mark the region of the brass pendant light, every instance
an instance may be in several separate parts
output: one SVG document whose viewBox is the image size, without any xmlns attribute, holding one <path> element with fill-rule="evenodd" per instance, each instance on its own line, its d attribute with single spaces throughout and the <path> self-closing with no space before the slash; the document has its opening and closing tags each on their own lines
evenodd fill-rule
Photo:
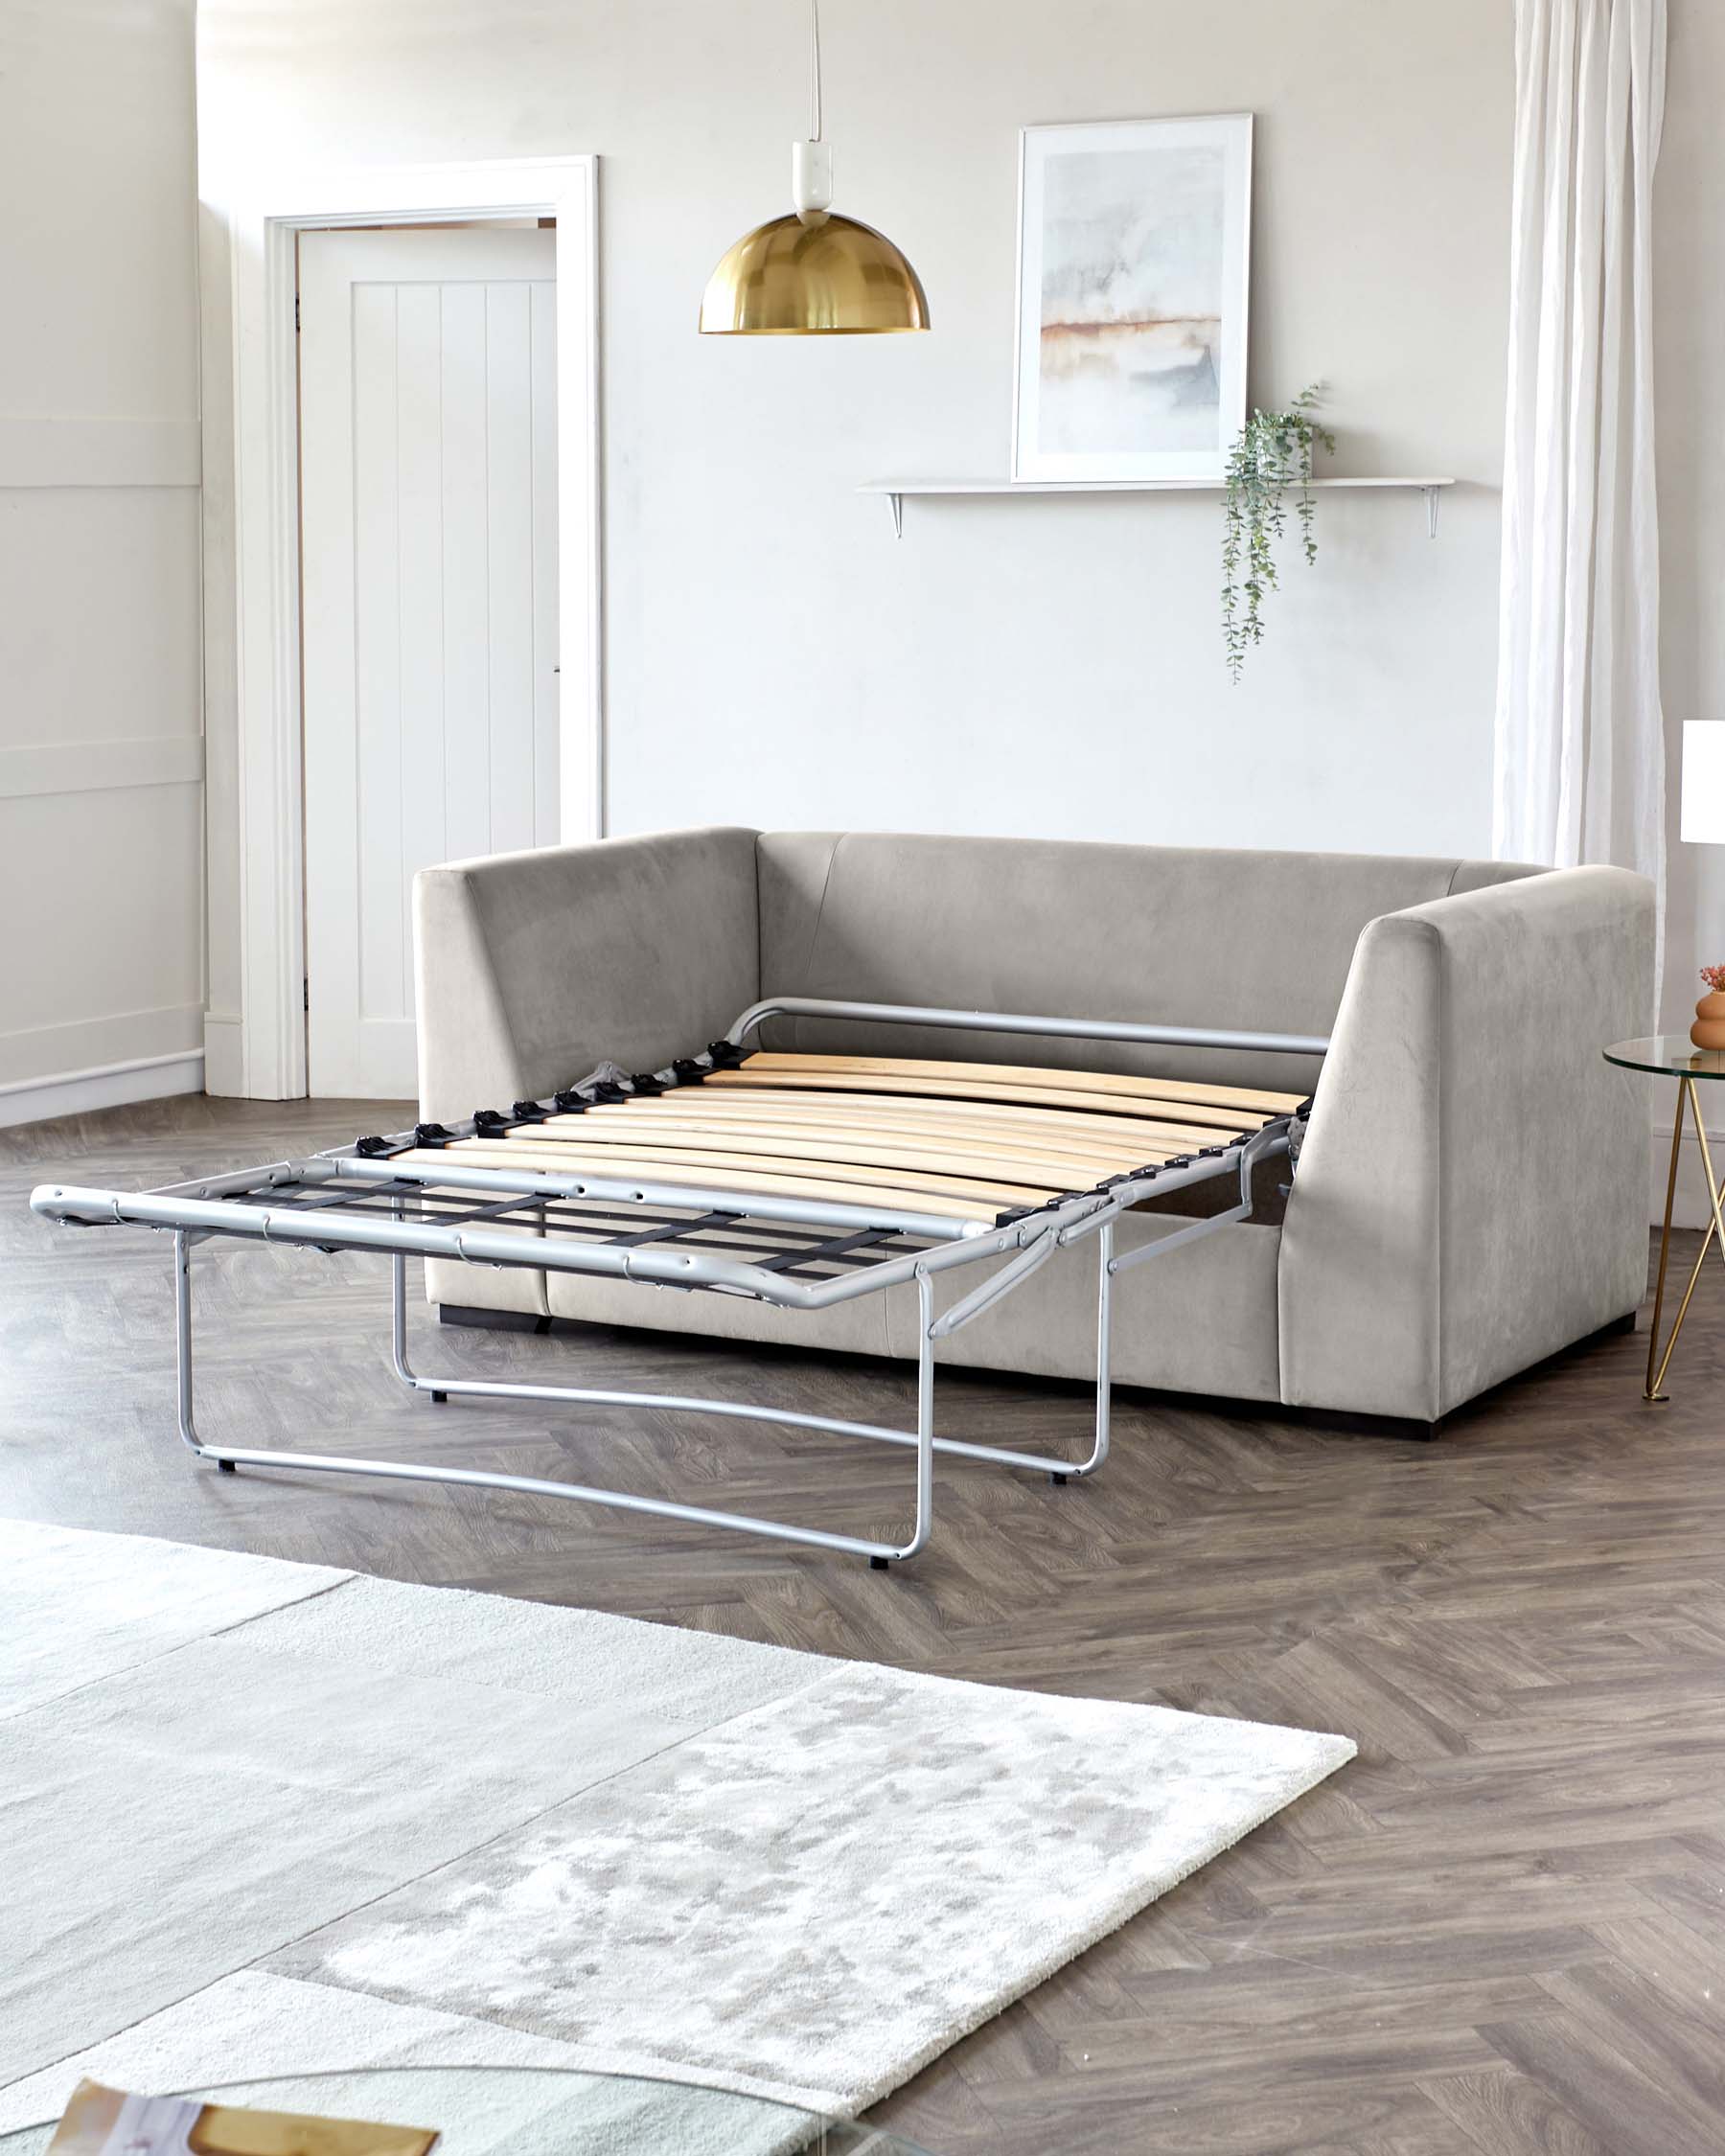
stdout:
<svg viewBox="0 0 1725 2156">
<path fill-rule="evenodd" d="M 927 330 L 929 306 L 916 271 L 896 246 L 880 232 L 832 211 L 831 148 L 822 140 L 818 0 L 813 0 L 812 138 L 793 144 L 793 211 L 748 232 L 726 252 L 706 285 L 699 325 L 702 333 L 780 334 L 864 333 Z"/>
</svg>

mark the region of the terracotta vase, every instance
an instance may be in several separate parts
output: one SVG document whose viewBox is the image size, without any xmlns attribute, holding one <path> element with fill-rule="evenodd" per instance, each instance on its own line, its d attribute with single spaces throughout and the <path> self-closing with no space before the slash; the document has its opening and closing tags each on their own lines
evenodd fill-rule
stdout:
<svg viewBox="0 0 1725 2156">
<path fill-rule="evenodd" d="M 1725 1050 L 1725 992 L 1714 991 L 1702 998 L 1696 1005 L 1696 1019 L 1690 1029 L 1690 1041 L 1698 1048 L 1705 1050 Z"/>
</svg>

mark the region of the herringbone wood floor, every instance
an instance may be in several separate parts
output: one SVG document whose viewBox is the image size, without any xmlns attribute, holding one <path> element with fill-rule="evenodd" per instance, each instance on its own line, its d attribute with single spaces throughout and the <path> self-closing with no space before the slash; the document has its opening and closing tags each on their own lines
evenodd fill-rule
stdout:
<svg viewBox="0 0 1725 2156">
<path fill-rule="evenodd" d="M 179 1101 L 0 1135 L 0 1510 L 557 1601 L 994 1683 L 1146 1701 L 1348 1732 L 1361 1759 L 934 2064 L 881 2113 L 948 2156 L 1116 2151 L 1412 2156 L 1696 2156 L 1725 2147 L 1725 1285 L 1706 1284 L 1662 1410 L 1639 1401 L 1640 1338 L 1597 1342 L 1504 1390 L 1434 1445 L 1346 1434 L 1124 1395 L 1106 1474 L 1067 1490 L 971 1467 L 940 1471 L 935 1546 L 885 1579 L 856 1563 L 515 1497 L 216 1473 L 193 1464 L 174 1437 L 167 1243 L 146 1233 L 49 1229 L 21 1202 L 38 1179 L 143 1184 L 333 1142 L 380 1124 L 378 1108 Z M 905 1460 L 875 1448 L 617 1412 L 586 1417 L 410 1400 L 385 1373 L 386 1276 L 379 1262 L 229 1247 L 199 1255 L 201 1422 L 210 1435 L 467 1456 L 480 1438 L 519 1470 L 669 1490 L 873 1532 L 903 1517 Z M 909 1411 L 907 1370 L 782 1352 L 760 1359 L 652 1335 L 596 1334 L 589 1342 L 442 1329 L 420 1354 L 474 1371 L 567 1371 L 579 1352 L 599 1384 L 773 1394 L 815 1411 L 884 1418 Z M 949 1427 L 1024 1445 L 1081 1430 L 1088 1402 L 1074 1390 L 943 1378 Z"/>
</svg>

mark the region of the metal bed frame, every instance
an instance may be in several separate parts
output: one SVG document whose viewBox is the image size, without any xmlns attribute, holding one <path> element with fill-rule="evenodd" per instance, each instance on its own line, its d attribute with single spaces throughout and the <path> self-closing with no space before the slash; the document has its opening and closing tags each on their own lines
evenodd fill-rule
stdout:
<svg viewBox="0 0 1725 2156">
<path fill-rule="evenodd" d="M 737 1061 L 748 1037 L 773 1016 L 854 1020 L 1000 1033 L 1322 1056 L 1323 1037 L 1198 1029 L 779 997 L 754 1004 L 703 1054 L 628 1080 L 610 1065 L 544 1101 L 517 1103 L 512 1116 L 483 1111 L 460 1126 L 418 1125 L 414 1131 L 138 1194 L 45 1184 L 31 1195 L 36 1214 L 71 1225 L 139 1225 L 172 1233 L 179 1434 L 195 1455 L 230 1473 L 247 1465 L 495 1488 L 596 1504 L 866 1557 L 877 1570 L 919 1553 L 931 1537 L 934 1454 L 1045 1473 L 1057 1485 L 1096 1473 L 1110 1447 L 1112 1285 L 1117 1274 L 1252 1215 L 1254 1171 L 1262 1158 L 1298 1149 L 1298 1117 L 1275 1116 L 1258 1130 L 983 1223 L 925 1213 L 654 1181 L 405 1159 L 400 1156 L 575 1109 L 692 1084 Z M 211 1444 L 197 1434 L 194 1397 L 192 1250 L 221 1236 L 316 1249 L 379 1251 L 392 1260 L 392 1368 L 405 1386 L 439 1402 L 457 1397 L 547 1401 L 724 1416 L 899 1445 L 915 1451 L 913 1527 L 904 1542 L 882 1541 L 635 1494 L 484 1469 Z M 408 1360 L 406 1262 L 411 1256 L 649 1282 L 663 1288 L 736 1295 L 809 1312 L 913 1282 L 918 1297 L 917 1414 L 913 1431 L 735 1401 L 416 1373 Z M 1057 1252 L 1094 1236 L 1098 1285 L 1094 1429 L 1088 1455 L 1075 1461 L 934 1434 L 933 1347 L 1012 1293 Z M 1131 1205 L 1227 1175 L 1238 1176 L 1238 1202 L 1124 1254 L 1115 1252 L 1115 1223 Z M 936 1317 L 933 1283 L 945 1272 L 1000 1257 L 1009 1261 Z"/>
</svg>

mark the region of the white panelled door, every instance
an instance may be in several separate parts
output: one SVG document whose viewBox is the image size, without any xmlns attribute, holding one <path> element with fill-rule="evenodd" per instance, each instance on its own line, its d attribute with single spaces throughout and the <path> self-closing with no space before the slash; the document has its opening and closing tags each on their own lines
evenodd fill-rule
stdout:
<svg viewBox="0 0 1725 2156">
<path fill-rule="evenodd" d="M 300 240 L 303 648 L 309 1067 L 312 1096 L 409 1097 L 417 1092 L 409 896 L 414 871 L 432 862 L 553 842 L 559 831 L 554 233 L 547 229 L 436 228 L 304 233 Z"/>
</svg>

